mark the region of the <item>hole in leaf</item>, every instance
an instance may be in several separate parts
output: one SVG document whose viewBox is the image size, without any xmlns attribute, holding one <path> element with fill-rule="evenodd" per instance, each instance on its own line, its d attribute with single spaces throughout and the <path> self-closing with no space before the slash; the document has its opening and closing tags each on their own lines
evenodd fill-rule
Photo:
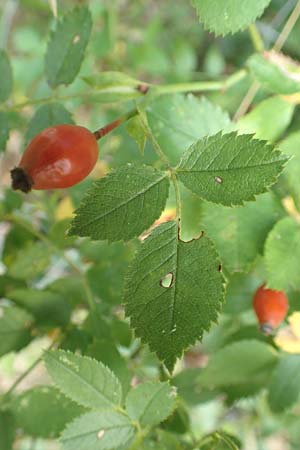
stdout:
<svg viewBox="0 0 300 450">
<path fill-rule="evenodd" d="M 223 183 L 223 179 L 221 177 L 217 176 L 215 176 L 215 179 L 214 177 L 216 183 L 221 184 Z"/>
<path fill-rule="evenodd" d="M 218 271 L 221 272 L 222 272 L 222 267 L 221 263 L 218 267 Z"/>
<path fill-rule="evenodd" d="M 174 276 L 172 272 L 170 272 L 164 276 L 160 281 L 160 286 L 165 287 L 163 288 L 168 288 L 172 287 L 174 279 Z"/>
</svg>

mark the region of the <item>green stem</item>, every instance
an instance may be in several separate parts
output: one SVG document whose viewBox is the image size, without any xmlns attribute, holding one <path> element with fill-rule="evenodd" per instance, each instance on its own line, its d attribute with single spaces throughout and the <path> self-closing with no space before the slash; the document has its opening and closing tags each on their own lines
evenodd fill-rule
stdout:
<svg viewBox="0 0 300 450">
<path fill-rule="evenodd" d="M 144 113 L 139 111 L 140 115 L 140 121 L 143 129 L 146 135 L 151 142 L 156 153 L 160 160 L 169 168 L 170 164 L 168 159 L 164 153 L 163 152 L 158 142 L 154 136 L 151 129 L 147 123 L 147 119 Z"/>
<path fill-rule="evenodd" d="M 151 430 L 148 428 L 142 429 L 139 423 L 136 423 L 136 424 L 138 431 L 135 439 L 131 447 L 130 446 L 130 450 L 138 450 L 140 449 L 144 439 L 149 432 Z"/>
<path fill-rule="evenodd" d="M 39 356 L 23 373 L 19 376 L 5 394 L 3 398 L 9 397 L 19 384 L 29 375 L 42 360 L 42 356 Z M 50 350 L 54 347 L 57 342 L 55 339 L 46 349 L 45 351 L 49 351 Z"/>
<path fill-rule="evenodd" d="M 281 51 L 282 47 L 288 38 L 300 15 L 300 1 L 298 1 L 290 16 L 282 30 L 272 49 L 277 52 Z M 249 89 L 242 100 L 242 101 L 235 114 L 233 120 L 236 121 L 246 113 L 260 88 L 260 83 L 254 81 L 251 85 Z"/>
<path fill-rule="evenodd" d="M 300 16 L 300 1 L 298 1 L 295 7 L 280 34 L 273 47 L 274 50 L 278 52 L 281 51 L 282 48 L 287 39 Z"/>
<path fill-rule="evenodd" d="M 249 31 L 252 42 L 254 47 L 256 51 L 260 53 L 264 51 L 264 43 L 261 35 L 256 25 L 255 24 L 251 24 L 249 27 Z"/>
<path fill-rule="evenodd" d="M 184 83 L 171 84 L 152 87 L 150 90 L 153 89 L 155 94 L 158 95 L 172 93 L 200 92 L 216 91 L 221 90 L 225 90 L 241 81 L 245 77 L 248 72 L 244 69 L 243 69 L 236 72 L 230 76 L 226 79 L 218 81 L 204 81 Z"/>
<path fill-rule="evenodd" d="M 105 126 L 95 131 L 94 134 L 97 140 L 98 140 L 103 137 L 122 124 L 138 114 L 138 110 L 135 108 L 112 122 Z"/>
<path fill-rule="evenodd" d="M 17 216 L 13 214 L 9 214 L 4 216 L 4 220 L 6 220 L 20 226 L 25 229 L 38 239 L 46 244 L 48 248 L 57 254 L 63 259 L 82 280 L 83 287 L 85 291 L 86 297 L 87 302 L 91 311 L 93 311 L 97 308 L 88 282 L 86 276 L 77 266 L 62 250 L 58 248 L 42 233 L 34 228 L 27 222 Z"/>
<path fill-rule="evenodd" d="M 244 68 L 232 74 L 226 79 L 218 81 L 200 81 L 185 83 L 178 83 L 158 86 L 143 84 L 138 84 L 135 86 L 129 86 L 113 87 L 95 90 L 91 90 L 65 95 L 55 95 L 26 101 L 14 104 L 5 108 L 9 111 L 15 111 L 30 106 L 44 104 L 53 101 L 62 101 L 71 100 L 75 98 L 88 98 L 102 94 L 117 93 L 118 89 L 124 93 L 124 90 L 137 96 L 143 96 L 150 92 L 156 95 L 171 93 L 203 92 L 225 90 L 237 83 L 245 77 L 247 72 Z"/>
</svg>

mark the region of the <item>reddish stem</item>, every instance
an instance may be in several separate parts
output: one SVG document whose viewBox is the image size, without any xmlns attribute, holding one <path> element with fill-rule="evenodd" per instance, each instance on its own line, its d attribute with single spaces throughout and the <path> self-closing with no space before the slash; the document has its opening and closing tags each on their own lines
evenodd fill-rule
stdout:
<svg viewBox="0 0 300 450">
<path fill-rule="evenodd" d="M 103 127 L 95 131 L 94 134 L 97 140 L 101 139 L 102 137 L 106 135 L 126 121 L 138 114 L 138 113 L 137 109 L 134 109 L 110 123 Z"/>
</svg>

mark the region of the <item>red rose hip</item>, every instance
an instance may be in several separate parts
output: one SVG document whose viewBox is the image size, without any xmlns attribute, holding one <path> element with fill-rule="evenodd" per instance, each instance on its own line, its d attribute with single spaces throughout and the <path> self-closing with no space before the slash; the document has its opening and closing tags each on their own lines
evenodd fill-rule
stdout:
<svg viewBox="0 0 300 450">
<path fill-rule="evenodd" d="M 64 188 L 72 186 L 83 180 L 91 171 L 97 162 L 98 156 L 98 145 L 95 135 L 87 129 L 81 126 L 64 124 L 47 128 L 34 137 L 27 147 L 18 166 L 11 171 L 12 183 L 13 189 L 28 192 L 32 189 L 42 190 Z"/>
<path fill-rule="evenodd" d="M 279 291 L 265 288 L 263 284 L 257 290 L 254 296 L 253 301 L 253 307 L 262 331 L 268 334 L 273 332 L 274 328 L 278 327 L 285 317 L 289 308 L 288 299 L 283 291 Z"/>
</svg>

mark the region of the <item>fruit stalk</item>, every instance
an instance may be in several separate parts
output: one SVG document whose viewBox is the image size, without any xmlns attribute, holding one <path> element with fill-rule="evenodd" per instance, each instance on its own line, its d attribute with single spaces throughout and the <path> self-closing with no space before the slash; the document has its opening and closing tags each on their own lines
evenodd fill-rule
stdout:
<svg viewBox="0 0 300 450">
<path fill-rule="evenodd" d="M 123 123 L 127 121 L 131 118 L 137 115 L 138 113 L 137 109 L 135 108 L 112 122 L 101 128 L 100 128 L 94 132 L 94 135 L 97 140 L 101 139 L 103 137 L 119 126 Z"/>
</svg>

